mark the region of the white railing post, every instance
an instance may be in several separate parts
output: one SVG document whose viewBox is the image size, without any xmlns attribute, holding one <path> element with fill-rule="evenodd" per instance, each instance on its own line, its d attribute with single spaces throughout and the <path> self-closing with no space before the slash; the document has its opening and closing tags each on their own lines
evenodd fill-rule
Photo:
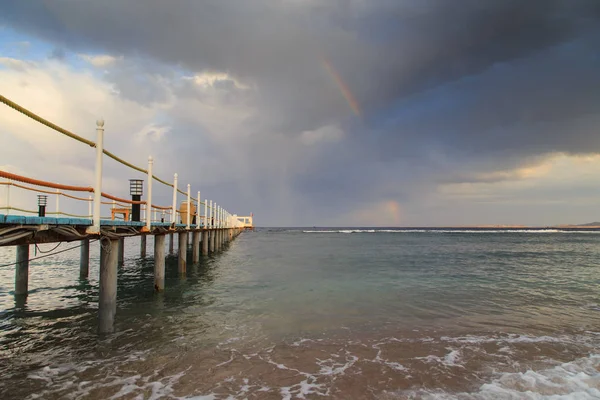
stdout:
<svg viewBox="0 0 600 400">
<path fill-rule="evenodd" d="M 176 212 L 177 192 L 177 184 L 178 176 L 176 172 L 174 175 L 173 195 L 172 212 L 171 218 L 171 222 L 176 224 Z"/>
<path fill-rule="evenodd" d="M 214 201 L 210 200 L 209 213 L 209 219 L 207 223 L 212 229 L 213 208 L 213 202 Z"/>
<path fill-rule="evenodd" d="M 197 200 L 196 223 L 196 229 L 199 229 L 201 225 L 200 221 L 201 213 L 201 193 L 199 190 L 197 193 Z"/>
<path fill-rule="evenodd" d="M 91 219 L 93 217 L 92 210 L 93 203 L 93 199 L 91 195 L 89 195 L 88 198 L 88 215 Z"/>
<path fill-rule="evenodd" d="M 57 217 L 59 216 L 60 212 L 59 202 L 60 196 L 60 190 L 58 189 L 56 189 L 56 213 Z"/>
<path fill-rule="evenodd" d="M 203 225 L 205 228 L 208 227 L 208 199 L 205 199 L 204 210 L 204 223 Z"/>
<path fill-rule="evenodd" d="M 187 210 L 186 215 L 187 213 L 186 220 L 186 229 L 190 230 L 191 216 L 191 185 L 187 183 Z"/>
<path fill-rule="evenodd" d="M 12 185 L 12 181 L 9 179 L 7 179 L 6 192 L 6 215 L 10 215 L 10 186 Z"/>
<path fill-rule="evenodd" d="M 100 224 L 102 181 L 103 153 L 104 119 L 99 119 L 96 123 L 97 124 L 96 157 L 95 174 L 94 197 L 93 223 L 91 229 L 89 229 L 89 233 L 100 233 Z"/>
<path fill-rule="evenodd" d="M 152 173 L 153 165 L 153 159 L 150 155 L 148 158 L 148 170 L 147 179 L 148 193 L 146 201 L 145 213 L 146 219 L 146 226 L 147 230 L 151 230 L 152 210 L 152 195 L 153 171 Z"/>
</svg>

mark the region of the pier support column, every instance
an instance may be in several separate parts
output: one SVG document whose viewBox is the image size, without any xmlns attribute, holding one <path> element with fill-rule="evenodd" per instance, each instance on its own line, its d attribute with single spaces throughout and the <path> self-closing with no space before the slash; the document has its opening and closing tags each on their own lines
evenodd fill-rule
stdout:
<svg viewBox="0 0 600 400">
<path fill-rule="evenodd" d="M 124 264 L 124 254 L 125 240 L 123 237 L 118 239 L 118 264 L 119 266 L 123 266 Z"/>
<path fill-rule="evenodd" d="M 15 295 L 28 295 L 28 285 L 29 263 L 29 245 L 18 245 L 16 255 L 15 278 Z"/>
<path fill-rule="evenodd" d="M 202 233 L 202 240 L 201 244 L 202 248 L 202 255 L 208 255 L 209 251 L 209 234 L 208 230 L 203 230 Z"/>
<path fill-rule="evenodd" d="M 187 254 L 188 231 L 179 232 L 178 262 L 178 270 L 179 274 L 186 274 Z"/>
<path fill-rule="evenodd" d="M 214 230 L 210 230 L 210 236 L 209 249 L 210 253 L 214 253 L 215 251 L 215 238 L 216 230 L 212 229 Z"/>
<path fill-rule="evenodd" d="M 169 254 L 173 254 L 174 250 L 174 235 L 175 234 L 171 233 L 169 235 Z"/>
<path fill-rule="evenodd" d="M 200 259 L 200 233 L 199 231 L 195 231 L 193 232 L 192 243 L 192 255 L 193 263 L 198 263 Z"/>
<path fill-rule="evenodd" d="M 109 333 L 114 331 L 114 320 L 116 312 L 117 288 L 117 268 L 120 243 L 120 239 L 105 239 L 101 239 L 100 266 L 99 297 L 99 322 L 98 329 L 99 333 Z"/>
<path fill-rule="evenodd" d="M 88 278 L 89 274 L 89 239 L 85 239 L 81 241 L 80 254 L 80 278 L 84 279 Z"/>
<path fill-rule="evenodd" d="M 146 236 L 147 235 L 142 235 L 140 238 L 140 247 L 141 245 L 140 252 L 140 257 L 142 258 L 146 258 L 147 241 Z"/>
<path fill-rule="evenodd" d="M 159 292 L 164 290 L 165 282 L 165 234 L 154 235 L 154 287 L 155 291 Z"/>
<path fill-rule="evenodd" d="M 229 229 L 228 233 L 229 239 L 229 241 L 232 241 L 233 239 L 233 229 Z"/>
</svg>

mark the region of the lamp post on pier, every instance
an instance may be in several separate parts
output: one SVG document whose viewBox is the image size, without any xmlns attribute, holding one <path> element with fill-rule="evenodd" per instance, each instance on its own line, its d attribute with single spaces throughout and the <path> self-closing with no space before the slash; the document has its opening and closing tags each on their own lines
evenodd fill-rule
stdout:
<svg viewBox="0 0 600 400">
<path fill-rule="evenodd" d="M 47 195 L 38 195 L 38 216 L 41 217 L 45 217 L 46 212 L 47 200 Z"/>
<path fill-rule="evenodd" d="M 141 201 L 141 197 L 143 194 L 143 180 L 139 179 L 130 179 L 130 193 L 132 200 L 137 202 Z M 140 203 L 137 204 L 132 204 L 131 221 L 135 221 L 140 222 Z"/>
</svg>

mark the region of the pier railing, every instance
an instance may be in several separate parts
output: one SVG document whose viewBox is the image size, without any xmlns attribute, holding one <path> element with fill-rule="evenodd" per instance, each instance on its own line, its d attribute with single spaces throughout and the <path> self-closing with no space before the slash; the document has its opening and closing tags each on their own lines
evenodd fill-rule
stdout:
<svg viewBox="0 0 600 400">
<path fill-rule="evenodd" d="M 33 192 L 41 196 L 46 196 L 43 200 L 55 198 L 55 211 L 46 211 L 45 214 L 59 217 L 64 216 L 92 220 L 87 230 L 89 234 L 100 234 L 101 220 L 120 218 L 119 210 L 129 209 L 133 205 L 139 205 L 142 217 L 140 222 L 145 222 L 144 230 L 150 231 L 153 222 L 168 222 L 174 225 L 183 223 L 187 229 L 198 229 L 210 227 L 219 228 L 240 228 L 247 224 L 238 219 L 237 215 L 231 213 L 212 200 L 201 200 L 201 191 L 196 191 L 193 196 L 191 185 L 187 183 L 186 192 L 178 187 L 178 174 L 174 174 L 172 183 L 153 175 L 153 158 L 149 156 L 147 168 L 142 168 L 121 158 L 104 148 L 104 121 L 101 119 L 96 122 L 96 142 L 80 136 L 49 121 L 1 95 L 0 102 L 51 129 L 72 139 L 96 149 L 95 171 L 94 180 L 89 186 L 78 186 L 39 180 L 0 170 L 0 177 L 5 179 L 0 184 L 6 188 L 6 196 L 3 202 L 0 197 L 0 213 L 38 214 L 39 210 L 31 210 L 11 203 L 11 188 Z M 145 175 L 147 191 L 145 200 L 130 200 L 102 192 L 103 168 L 104 155 L 129 168 Z M 154 180 L 172 190 L 172 205 L 157 205 L 152 203 Z M 87 214 L 75 213 L 68 209 L 60 206 L 62 198 L 87 204 Z M 110 205 L 111 215 L 101 215 L 102 205 Z M 178 208 L 178 195 L 183 195 L 185 207 Z"/>
</svg>

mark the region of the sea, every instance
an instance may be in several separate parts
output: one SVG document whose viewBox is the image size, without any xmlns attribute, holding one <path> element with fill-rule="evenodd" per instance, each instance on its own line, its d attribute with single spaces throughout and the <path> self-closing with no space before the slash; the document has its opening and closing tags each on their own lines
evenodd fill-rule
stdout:
<svg viewBox="0 0 600 400">
<path fill-rule="evenodd" d="M 126 238 L 125 262 L 118 272 L 118 306 L 114 334 L 97 335 L 99 242 L 92 243 L 89 279 L 80 279 L 78 242 L 31 246 L 31 260 L 28 298 L 14 297 L 14 247 L 0 249 L 0 399 L 448 399 L 600 399 L 600 231 L 492 229 L 410 229 L 264 228 L 242 233 L 220 253 L 202 258 L 200 264 L 189 263 L 185 277 L 178 274 L 175 254 L 167 257 L 165 292 L 156 294 L 153 289 L 153 239 L 148 237 L 148 258 L 140 258 L 140 238 Z"/>
</svg>

